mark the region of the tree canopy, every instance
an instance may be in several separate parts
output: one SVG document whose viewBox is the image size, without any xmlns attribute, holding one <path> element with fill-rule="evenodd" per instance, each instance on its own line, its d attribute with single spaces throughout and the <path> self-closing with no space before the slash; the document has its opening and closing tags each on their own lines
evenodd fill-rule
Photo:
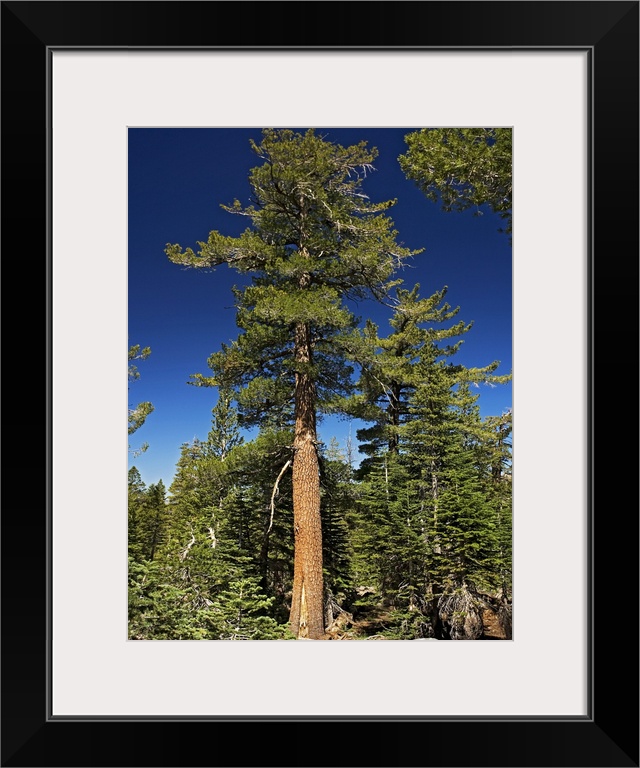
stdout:
<svg viewBox="0 0 640 768">
<path fill-rule="evenodd" d="M 512 230 L 512 130 L 508 128 L 424 128 L 406 135 L 407 151 L 399 157 L 400 166 L 408 178 L 414 181 L 430 200 L 440 203 L 444 211 L 462 211 L 473 207 L 479 215 L 482 206 L 486 205 L 506 221 L 505 232 L 510 234 Z"/>
</svg>

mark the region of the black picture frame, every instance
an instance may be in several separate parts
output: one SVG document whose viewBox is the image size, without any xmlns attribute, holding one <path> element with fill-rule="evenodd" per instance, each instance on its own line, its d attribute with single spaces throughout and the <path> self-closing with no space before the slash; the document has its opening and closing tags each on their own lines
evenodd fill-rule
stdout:
<svg viewBox="0 0 640 768">
<path fill-rule="evenodd" d="M 23 473 L 18 503 L 5 504 L 2 516 L 2 766 L 292 766 L 325 765 L 612 767 L 638 766 L 638 550 L 637 447 L 638 173 L 638 2 L 293 2 L 53 2 L 2 2 L 3 233 L 5 281 L 26 291 L 30 324 L 41 309 L 43 328 L 30 335 L 28 358 L 37 360 L 38 371 L 14 376 L 20 382 L 10 400 L 32 404 L 20 425 L 20 436 L 41 434 L 43 439 L 6 443 L 12 466 L 4 486 L 9 493 Z M 590 647 L 589 715 L 582 719 L 540 718 L 291 718 L 275 717 L 153 720 L 149 718 L 53 719 L 48 716 L 50 595 L 48 522 L 51 511 L 51 378 L 49 106 L 48 58 L 52 49 L 73 48 L 277 47 L 314 48 L 320 39 L 327 48 L 578 48 L 589 51 L 592 93 L 590 204 L 592 212 L 589 275 L 590 328 L 589 449 Z M 7 348 L 13 362 L 26 357 L 24 339 Z M 558 206 L 572 189 L 554 184 L 552 191 Z M 542 599 L 572 599 L 559 591 Z M 35 476 L 43 481 L 36 497 Z M 543 629 L 562 633 L 562 626 Z M 20 266 L 9 280 L 11 266 Z"/>
</svg>

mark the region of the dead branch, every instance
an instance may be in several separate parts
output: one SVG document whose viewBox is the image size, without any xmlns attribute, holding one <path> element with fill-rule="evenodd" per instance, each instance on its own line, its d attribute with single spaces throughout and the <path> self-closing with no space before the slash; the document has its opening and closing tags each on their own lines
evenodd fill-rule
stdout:
<svg viewBox="0 0 640 768">
<path fill-rule="evenodd" d="M 191 532 L 191 540 L 186 547 L 182 552 L 180 555 L 180 560 L 183 561 L 185 560 L 192 546 L 195 544 L 196 540 L 192 530 Z"/>
<path fill-rule="evenodd" d="M 281 479 L 285 472 L 292 463 L 290 458 L 285 464 L 281 470 L 275 482 L 271 496 L 271 502 L 270 506 L 271 510 L 270 521 L 267 533 L 271 531 L 273 523 L 275 508 L 275 498 L 279 491 L 279 483 Z"/>
</svg>

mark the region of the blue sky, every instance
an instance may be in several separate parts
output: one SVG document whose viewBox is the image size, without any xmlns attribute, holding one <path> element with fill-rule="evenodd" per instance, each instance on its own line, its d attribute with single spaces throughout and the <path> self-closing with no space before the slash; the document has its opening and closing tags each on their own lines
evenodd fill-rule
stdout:
<svg viewBox="0 0 640 768">
<path fill-rule="evenodd" d="M 247 226 L 247 219 L 224 212 L 220 206 L 238 199 L 245 205 L 249 200 L 248 172 L 259 162 L 249 146 L 249 138 L 260 142 L 262 127 L 253 128 L 129 128 L 128 143 L 128 342 L 152 349 L 150 357 L 138 363 L 140 378 L 129 386 L 129 405 L 151 400 L 155 409 L 142 428 L 129 437 L 131 449 L 148 442 L 148 451 L 136 457 L 129 455 L 129 466 L 136 465 L 146 485 L 162 480 L 169 488 L 182 444 L 196 438 L 205 439 L 209 429 L 218 390 L 187 385 L 191 373 L 209 374 L 207 357 L 238 336 L 231 287 L 242 283 L 239 275 L 224 265 L 210 274 L 172 264 L 163 251 L 168 242 L 195 247 L 212 230 L 235 236 Z M 498 231 L 503 221 L 485 209 L 480 217 L 470 212 L 444 213 L 404 176 L 396 158 L 407 149 L 403 137 L 414 128 L 315 128 L 329 140 L 347 146 L 363 140 L 380 152 L 362 188 L 374 202 L 397 197 L 397 204 L 388 211 L 398 233 L 397 240 L 410 249 L 425 248 L 400 274 L 407 289 L 419 282 L 423 298 L 447 285 L 447 303 L 460 308 L 456 321 L 474 322 L 454 360 L 469 366 L 482 366 L 499 359 L 498 374 L 509 373 L 512 367 L 512 251 L 508 236 Z M 478 389 L 482 416 L 499 415 L 511 407 L 512 389 L 510 384 Z M 332 418 L 319 423 L 320 439 L 327 443 L 334 436 L 343 447 L 350 432 L 353 438 L 361 423 Z M 372 318 L 384 333 L 388 327 L 389 310 L 370 301 L 353 308 L 361 319 Z"/>
</svg>

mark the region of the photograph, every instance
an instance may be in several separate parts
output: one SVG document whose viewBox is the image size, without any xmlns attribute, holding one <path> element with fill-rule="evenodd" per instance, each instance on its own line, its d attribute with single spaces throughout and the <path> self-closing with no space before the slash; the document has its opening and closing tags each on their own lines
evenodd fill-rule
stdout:
<svg viewBox="0 0 640 768">
<path fill-rule="evenodd" d="M 380 765 L 479 768 L 639 768 L 637 460 L 625 445 L 638 397 L 627 397 L 638 329 L 639 0 L 441 1 L 312 4 L 2 0 L 4 270 L 8 295 L 23 288 L 31 302 L 6 303 L 5 358 L 19 342 L 20 393 L 6 397 L 7 414 L 21 412 L 20 435 L 27 436 L 29 455 L 16 440 L 7 454 L 6 490 L 22 487 L 25 505 L 6 494 L 3 518 L 1 765 L 9 767 Z M 254 724 L 267 724 L 269 737 L 250 738 Z M 15 305 L 29 320 L 16 332 Z"/>
<path fill-rule="evenodd" d="M 332 128 L 128 128 L 128 405 L 128 637 L 132 640 L 512 640 L 512 128 L 504 127 Z"/>
</svg>

